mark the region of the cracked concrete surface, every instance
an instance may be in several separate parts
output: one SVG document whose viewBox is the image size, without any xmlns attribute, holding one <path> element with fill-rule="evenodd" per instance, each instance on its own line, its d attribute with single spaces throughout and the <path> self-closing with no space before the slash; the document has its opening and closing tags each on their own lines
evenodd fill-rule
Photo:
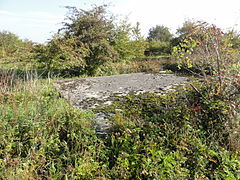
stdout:
<svg viewBox="0 0 240 180">
<path fill-rule="evenodd" d="M 126 74 L 109 76 L 81 78 L 77 79 L 61 80 L 55 81 L 54 85 L 60 90 L 62 97 L 70 101 L 73 106 L 81 109 L 86 110 L 97 107 L 97 106 L 107 104 L 107 105 L 111 104 L 111 97 L 116 96 L 124 96 L 131 92 L 138 94 L 147 92 L 161 94 L 165 94 L 166 92 L 174 90 L 175 87 L 181 84 L 183 84 L 189 81 L 188 78 L 184 77 L 176 76 L 172 74 L 161 74 L 139 73 L 132 73 L 130 74 Z M 103 114 L 98 114 L 96 120 L 96 128 L 99 133 L 106 133 L 108 128 L 111 126 L 109 121 L 107 119 Z"/>
</svg>

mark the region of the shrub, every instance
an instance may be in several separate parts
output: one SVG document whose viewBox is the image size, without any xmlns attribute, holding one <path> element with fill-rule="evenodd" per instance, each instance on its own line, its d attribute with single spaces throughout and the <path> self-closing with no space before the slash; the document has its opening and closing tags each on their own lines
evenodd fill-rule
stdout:
<svg viewBox="0 0 240 180">
<path fill-rule="evenodd" d="M 164 96 L 160 96 L 152 94 L 132 95 L 116 100 L 115 105 L 106 108 L 109 112 L 114 112 L 114 108 L 124 110 L 118 111 L 112 119 L 114 125 L 111 136 L 108 137 L 106 144 L 107 147 L 106 154 L 111 172 L 111 177 L 115 179 L 129 179 L 133 178 L 140 179 L 157 179 L 178 178 L 182 179 L 207 178 L 223 178 L 231 177 L 236 179 L 240 178 L 238 172 L 240 168 L 238 151 L 240 150 L 238 146 L 234 146 L 231 142 L 232 133 L 230 125 L 233 117 L 231 113 L 232 107 L 231 103 L 226 99 L 222 99 L 222 96 L 216 91 L 214 83 L 211 87 L 205 84 L 196 84 L 191 87 L 187 87 L 182 91 L 174 92 L 170 95 Z M 234 130 L 239 133 L 239 119 L 235 123 Z"/>
<path fill-rule="evenodd" d="M 221 71 L 225 71 L 229 66 L 238 62 L 238 52 L 232 48 L 232 44 L 230 42 L 230 37 L 226 34 L 225 34 L 218 28 L 214 25 L 210 25 L 204 22 L 198 22 L 194 24 L 194 25 L 180 44 L 174 48 L 174 55 L 179 63 L 179 67 L 184 68 L 189 68 L 193 67 L 201 72 L 201 75 L 206 78 L 206 74 L 217 74 L 219 75 Z"/>
</svg>

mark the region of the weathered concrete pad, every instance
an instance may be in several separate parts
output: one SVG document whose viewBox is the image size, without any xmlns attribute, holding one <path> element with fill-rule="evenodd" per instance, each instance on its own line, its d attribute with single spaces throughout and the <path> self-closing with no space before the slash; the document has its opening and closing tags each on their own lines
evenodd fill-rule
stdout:
<svg viewBox="0 0 240 180">
<path fill-rule="evenodd" d="M 73 105 L 83 109 L 93 108 L 101 104 L 111 104 L 109 97 L 115 94 L 121 96 L 127 95 L 129 92 L 133 92 L 137 94 L 145 92 L 160 93 L 171 90 L 174 86 L 188 82 L 188 78 L 176 76 L 172 74 L 157 74 L 135 73 L 130 74 L 126 74 L 109 76 L 93 77 L 55 81 L 55 85 L 60 91 L 62 96 L 70 101 Z"/>
<path fill-rule="evenodd" d="M 172 74 L 158 74 L 136 73 L 126 74 L 110 76 L 81 78 L 77 79 L 61 80 L 54 82 L 55 86 L 60 90 L 62 96 L 66 99 L 70 101 L 73 106 L 78 108 L 87 110 L 88 109 L 94 108 L 100 105 L 111 104 L 112 97 L 120 96 L 124 96 L 131 92 L 138 94 L 146 92 L 162 94 L 172 90 L 175 86 L 186 83 L 189 79 L 185 77 L 176 76 Z M 104 114 L 98 114 L 96 119 L 97 127 L 97 131 L 105 133 L 110 126 L 109 122 Z"/>
</svg>

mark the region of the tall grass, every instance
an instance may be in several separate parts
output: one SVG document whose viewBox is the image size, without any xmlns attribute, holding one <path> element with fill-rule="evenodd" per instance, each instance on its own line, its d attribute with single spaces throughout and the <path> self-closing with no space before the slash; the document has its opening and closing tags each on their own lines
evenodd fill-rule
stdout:
<svg viewBox="0 0 240 180">
<path fill-rule="evenodd" d="M 34 76 L 27 74 L 23 79 L 17 78 L 13 72 L 8 71 L 1 74 L 0 103 L 0 168 L 0 179 L 25 179 L 60 178 L 67 174 L 71 177 L 71 174 L 86 173 L 86 176 L 91 177 L 91 172 L 95 170 L 99 165 L 92 157 L 98 157 L 95 155 L 91 156 L 92 152 L 98 154 L 101 144 L 95 135 L 91 122 L 93 114 L 83 112 L 70 106 L 67 102 L 59 97 L 59 94 L 53 86 L 51 82 L 44 80 L 44 81 L 34 78 Z M 85 168 L 85 172 L 81 172 L 81 168 Z M 75 166 L 74 172 L 70 170 Z M 89 156 L 92 158 L 88 159 Z"/>
</svg>

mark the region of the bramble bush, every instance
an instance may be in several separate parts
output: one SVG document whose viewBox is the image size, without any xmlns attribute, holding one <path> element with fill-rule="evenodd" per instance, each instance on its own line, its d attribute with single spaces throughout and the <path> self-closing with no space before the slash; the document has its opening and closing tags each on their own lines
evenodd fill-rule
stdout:
<svg viewBox="0 0 240 180">
<path fill-rule="evenodd" d="M 235 64 L 239 62 L 239 52 L 232 47 L 231 38 L 230 34 L 225 34 L 222 30 L 218 28 L 214 25 L 211 25 L 205 22 L 196 22 L 185 36 L 186 36 L 178 46 L 174 47 L 174 57 L 178 60 L 180 68 L 185 68 L 189 69 L 193 67 L 194 68 L 200 71 L 202 76 L 206 78 L 206 74 L 216 74 L 220 75 L 220 71 L 226 71 L 230 66 Z"/>
<path fill-rule="evenodd" d="M 239 123 L 235 123 L 234 129 L 229 123 L 235 119 L 232 113 L 233 107 L 227 99 L 223 99 L 219 95 L 214 86 L 206 86 L 206 84 L 197 83 L 188 86 L 178 91 L 165 96 L 161 96 L 153 94 L 131 95 L 117 99 L 113 105 L 107 107 L 105 111 L 116 114 L 111 118 L 114 125 L 111 134 L 107 139 L 104 153 L 107 158 L 106 162 L 110 169 L 110 178 L 115 179 L 172 179 L 176 178 L 185 179 L 197 179 L 201 178 L 210 179 L 216 178 L 221 179 L 230 178 L 235 179 L 239 178 L 240 163 L 239 146 L 233 143 L 237 143 L 240 130 Z M 235 130 L 235 134 L 233 135 L 231 130 Z M 122 111 L 116 110 L 114 109 L 121 109 Z M 235 110 L 240 108 L 235 107 Z M 101 113 L 104 110 L 100 109 Z"/>
<path fill-rule="evenodd" d="M 207 99 L 211 99 L 212 95 L 219 97 L 219 103 L 227 102 L 231 109 L 227 112 L 232 115 L 231 119 L 230 116 L 227 123 L 232 138 L 233 144 L 239 148 L 239 143 L 237 143 L 237 137 L 239 137 L 239 121 L 240 123 L 239 110 L 240 99 L 239 94 L 240 94 L 239 65 L 239 50 L 235 48 L 231 42 L 232 38 L 232 34 L 230 33 L 225 34 L 218 28 L 214 25 L 210 25 L 204 22 L 197 22 L 193 27 L 190 32 L 179 46 L 175 48 L 175 55 L 179 62 L 179 67 L 187 69 L 193 68 L 198 69 L 200 73 L 204 78 L 207 93 L 208 93 Z M 195 74 L 197 72 L 193 72 Z M 197 89 L 194 90 L 198 91 Z"/>
</svg>

